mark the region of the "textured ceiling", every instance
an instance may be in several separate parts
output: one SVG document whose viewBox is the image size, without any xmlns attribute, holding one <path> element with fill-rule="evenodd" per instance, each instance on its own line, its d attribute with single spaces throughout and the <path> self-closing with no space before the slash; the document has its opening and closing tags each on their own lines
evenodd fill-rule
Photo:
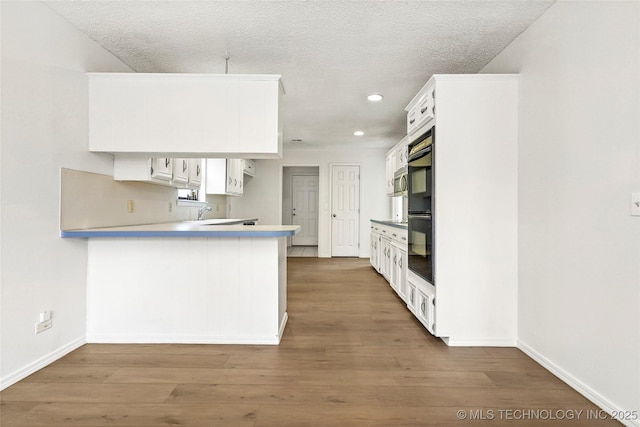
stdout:
<svg viewBox="0 0 640 427">
<path fill-rule="evenodd" d="M 225 52 L 230 52 L 229 73 L 252 74 L 281 74 L 286 92 L 283 102 L 284 136 L 286 143 L 292 139 L 303 139 L 302 146 L 323 147 L 351 145 L 361 147 L 390 147 L 406 134 L 404 107 L 433 73 L 476 73 L 546 10 L 554 1 L 515 0 L 495 1 L 342 0 L 334 1 L 266 1 L 262 0 L 230 1 L 106 1 L 87 0 L 83 1 L 44 1 L 47 5 L 138 72 L 225 73 Z M 377 104 L 367 101 L 366 96 L 372 93 L 382 93 L 385 99 Z M 355 130 L 365 131 L 365 137 L 352 136 Z"/>
</svg>

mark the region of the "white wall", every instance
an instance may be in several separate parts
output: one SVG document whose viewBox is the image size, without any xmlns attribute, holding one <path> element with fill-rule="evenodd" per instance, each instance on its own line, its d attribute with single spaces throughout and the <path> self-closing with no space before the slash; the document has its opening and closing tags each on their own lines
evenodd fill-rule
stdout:
<svg viewBox="0 0 640 427">
<path fill-rule="evenodd" d="M 88 116 L 86 71 L 124 72 L 132 71 L 40 2 L 2 2 L 1 6 L 2 44 L 2 77 L 1 214 L 1 313 L 0 388 L 7 386 L 84 342 L 86 329 L 86 280 L 87 244 L 85 240 L 59 238 L 59 184 L 61 167 L 112 174 L 112 156 L 87 152 Z M 37 335 L 33 335 L 39 312 L 46 309 L 53 311 L 53 329 Z"/>
<path fill-rule="evenodd" d="M 330 164 L 351 163 L 360 165 L 361 187 L 360 257 L 369 257 L 369 241 L 370 219 L 389 219 L 391 215 L 389 198 L 385 193 L 385 150 L 375 149 L 327 149 L 321 150 L 309 148 L 310 149 L 285 149 L 282 160 L 256 160 L 256 177 L 245 186 L 243 198 L 228 197 L 230 217 L 258 217 L 261 224 L 280 224 L 282 219 L 282 186 L 283 166 L 319 166 L 319 203 L 320 207 L 318 252 L 320 257 L 331 257 Z"/>
<path fill-rule="evenodd" d="M 630 193 L 640 190 L 640 2 L 557 2 L 527 30 L 484 68 L 483 72 L 520 72 L 519 145 L 519 341 L 521 347 L 603 407 L 637 411 L 640 404 L 640 217 L 630 217 Z"/>
</svg>

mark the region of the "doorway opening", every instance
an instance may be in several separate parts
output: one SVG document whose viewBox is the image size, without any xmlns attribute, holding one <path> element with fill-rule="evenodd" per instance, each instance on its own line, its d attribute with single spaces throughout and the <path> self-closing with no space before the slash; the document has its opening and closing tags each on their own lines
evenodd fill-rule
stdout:
<svg viewBox="0 0 640 427">
<path fill-rule="evenodd" d="M 319 199 L 319 166 L 305 166 L 295 167 L 283 167 L 282 216 L 282 224 L 293 225 L 298 225 L 302 228 L 297 234 L 288 238 L 288 245 L 287 252 L 289 257 L 318 257 Z"/>
</svg>

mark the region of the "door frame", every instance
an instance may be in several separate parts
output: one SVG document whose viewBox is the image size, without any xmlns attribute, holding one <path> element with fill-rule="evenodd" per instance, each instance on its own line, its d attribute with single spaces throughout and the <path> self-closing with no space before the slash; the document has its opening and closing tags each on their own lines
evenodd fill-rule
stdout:
<svg viewBox="0 0 640 427">
<path fill-rule="evenodd" d="M 317 173 L 299 173 L 295 172 L 290 175 L 291 179 L 291 190 L 293 190 L 293 179 L 296 176 L 317 177 L 318 181 L 317 199 L 316 206 L 317 204 L 316 227 L 316 246 L 318 246 L 319 240 L 319 231 L 320 209 L 320 203 L 319 186 L 320 182 L 319 167 Z M 291 202 L 290 223 L 293 223 L 293 191 L 291 193 Z M 291 236 L 289 242 L 289 246 L 293 246 L 293 242 L 294 236 Z"/>
<path fill-rule="evenodd" d="M 284 184 L 284 174 L 285 168 L 317 168 L 319 180 L 319 194 L 318 231 L 318 253 L 321 254 L 322 239 L 320 233 L 320 225 L 322 217 L 321 209 L 322 197 L 321 191 L 322 187 L 322 182 L 325 177 L 326 172 L 324 172 L 322 166 L 318 163 L 282 163 L 279 168 L 279 186 L 278 190 L 279 196 L 279 215 L 280 221 L 282 224 L 283 212 L 283 206 L 284 194 L 283 190 Z M 291 247 L 291 237 L 287 237 L 287 247 Z"/>
<path fill-rule="evenodd" d="M 330 248 L 329 246 L 330 257 L 333 258 L 333 222 L 332 218 L 333 204 L 333 186 L 334 166 L 357 166 L 359 170 L 359 192 L 358 202 L 359 206 L 358 217 L 358 252 L 357 256 L 359 259 L 361 250 L 362 248 L 361 243 L 362 232 L 361 234 L 362 222 L 362 164 L 359 162 L 347 162 L 333 163 L 334 162 L 328 164 L 329 168 L 329 210 L 327 214 L 329 217 L 329 236 Z"/>
</svg>

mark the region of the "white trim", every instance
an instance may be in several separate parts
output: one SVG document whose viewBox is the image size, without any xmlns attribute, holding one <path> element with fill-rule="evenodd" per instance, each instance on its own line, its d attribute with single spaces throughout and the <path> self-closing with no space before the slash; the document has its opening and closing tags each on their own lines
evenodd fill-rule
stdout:
<svg viewBox="0 0 640 427">
<path fill-rule="evenodd" d="M 288 319 L 288 314 L 289 313 L 285 312 L 279 328 L 278 334 L 277 339 L 278 337 L 278 343 L 279 345 L 280 341 L 282 338 Z"/>
<path fill-rule="evenodd" d="M 178 335 L 174 336 L 160 335 L 135 335 L 127 336 L 121 335 L 98 334 L 87 337 L 87 343 L 125 344 L 238 344 L 261 345 L 275 345 L 279 344 L 280 336 L 243 336 L 241 335 L 232 337 L 226 336 L 186 336 Z"/>
<path fill-rule="evenodd" d="M 16 383 L 52 363 L 87 343 L 84 337 L 81 337 L 61 347 L 7 376 L 0 379 L 0 391 Z"/>
<path fill-rule="evenodd" d="M 608 413 L 617 412 L 619 413 L 630 408 L 621 408 L 575 377 L 570 373 L 563 369 L 518 338 L 517 348 L 518 348 L 557 377 L 593 403 Z M 627 421 L 617 420 L 622 424 L 626 426 L 640 426 L 640 420 L 625 420 Z"/>
<path fill-rule="evenodd" d="M 440 337 L 444 343 L 451 347 L 460 346 L 467 346 L 490 347 L 517 347 L 517 341 L 512 337 L 444 337 Z"/>
</svg>

